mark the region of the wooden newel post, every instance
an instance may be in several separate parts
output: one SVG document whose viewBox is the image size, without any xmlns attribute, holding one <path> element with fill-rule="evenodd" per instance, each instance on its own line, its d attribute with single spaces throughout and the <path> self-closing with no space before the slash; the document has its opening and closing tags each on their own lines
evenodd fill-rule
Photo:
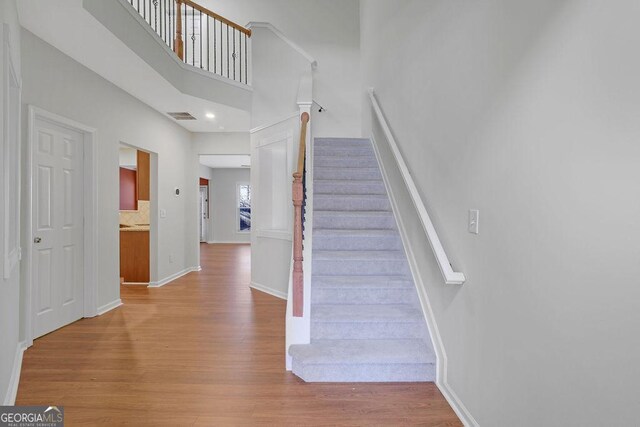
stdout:
<svg viewBox="0 0 640 427">
<path fill-rule="evenodd" d="M 307 125 L 310 118 L 309 113 L 305 112 L 301 114 L 301 125 L 300 140 L 297 170 L 293 175 L 293 181 L 292 196 L 294 208 L 293 254 L 293 270 L 292 274 L 293 294 L 293 317 L 302 317 L 304 304 L 304 283 L 303 260 L 303 221 L 302 208 L 304 200 L 304 192 L 303 179 L 306 150 L 306 143 Z"/>
<path fill-rule="evenodd" d="M 303 317 L 304 296 L 303 255 L 302 217 L 302 208 L 304 193 L 301 173 L 294 173 L 293 190 L 294 218 L 293 255 L 294 264 L 293 265 L 293 317 Z"/>
<path fill-rule="evenodd" d="M 175 0 L 176 4 L 176 32 L 174 42 L 174 51 L 181 60 L 184 60 L 184 50 L 182 32 L 182 0 Z"/>
</svg>

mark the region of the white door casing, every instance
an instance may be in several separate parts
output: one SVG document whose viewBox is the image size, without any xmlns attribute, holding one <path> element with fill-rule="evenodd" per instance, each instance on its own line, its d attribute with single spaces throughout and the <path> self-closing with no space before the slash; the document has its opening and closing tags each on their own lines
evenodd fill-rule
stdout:
<svg viewBox="0 0 640 427">
<path fill-rule="evenodd" d="M 83 183 L 83 134 L 50 121 L 38 118 L 35 124 L 35 144 L 33 148 L 33 170 L 32 227 L 33 239 L 31 268 L 34 287 L 34 338 L 41 336 L 83 317 L 84 301 L 83 218 L 84 214 L 83 197 L 84 188 Z"/>
</svg>

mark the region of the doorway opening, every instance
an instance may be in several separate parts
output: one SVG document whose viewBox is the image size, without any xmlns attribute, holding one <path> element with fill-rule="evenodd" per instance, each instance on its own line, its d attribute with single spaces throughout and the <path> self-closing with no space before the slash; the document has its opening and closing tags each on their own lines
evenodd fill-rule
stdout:
<svg viewBox="0 0 640 427">
<path fill-rule="evenodd" d="M 155 204 L 152 195 L 153 168 L 154 158 L 153 154 L 121 142 L 119 149 L 119 233 L 120 269 L 119 274 L 121 285 L 148 285 L 152 280 L 154 229 L 154 219 Z"/>
<path fill-rule="evenodd" d="M 199 155 L 199 175 L 200 195 L 199 199 L 200 239 L 201 244 L 250 244 L 252 223 L 250 175 L 251 171 L 251 157 L 247 155 Z"/>
</svg>

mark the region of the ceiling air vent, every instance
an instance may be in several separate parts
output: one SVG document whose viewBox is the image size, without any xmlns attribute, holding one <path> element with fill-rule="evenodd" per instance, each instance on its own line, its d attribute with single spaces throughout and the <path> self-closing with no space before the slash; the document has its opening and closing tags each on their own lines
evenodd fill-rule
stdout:
<svg viewBox="0 0 640 427">
<path fill-rule="evenodd" d="M 168 112 L 167 114 L 176 120 L 196 120 L 196 118 L 189 113 L 187 112 Z"/>
</svg>

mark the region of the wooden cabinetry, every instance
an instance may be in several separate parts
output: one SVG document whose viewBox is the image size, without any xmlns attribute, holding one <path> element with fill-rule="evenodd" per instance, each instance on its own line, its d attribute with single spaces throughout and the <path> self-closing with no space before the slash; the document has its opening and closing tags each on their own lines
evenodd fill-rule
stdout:
<svg viewBox="0 0 640 427">
<path fill-rule="evenodd" d="M 124 278 L 124 282 L 131 283 L 148 283 L 150 280 L 150 270 L 149 255 L 150 251 L 149 238 L 149 230 L 140 231 L 142 230 L 131 231 L 120 231 L 120 277 Z"/>
<path fill-rule="evenodd" d="M 137 152 L 137 176 L 138 196 L 138 200 L 150 201 L 150 154 L 139 150 Z"/>
</svg>

